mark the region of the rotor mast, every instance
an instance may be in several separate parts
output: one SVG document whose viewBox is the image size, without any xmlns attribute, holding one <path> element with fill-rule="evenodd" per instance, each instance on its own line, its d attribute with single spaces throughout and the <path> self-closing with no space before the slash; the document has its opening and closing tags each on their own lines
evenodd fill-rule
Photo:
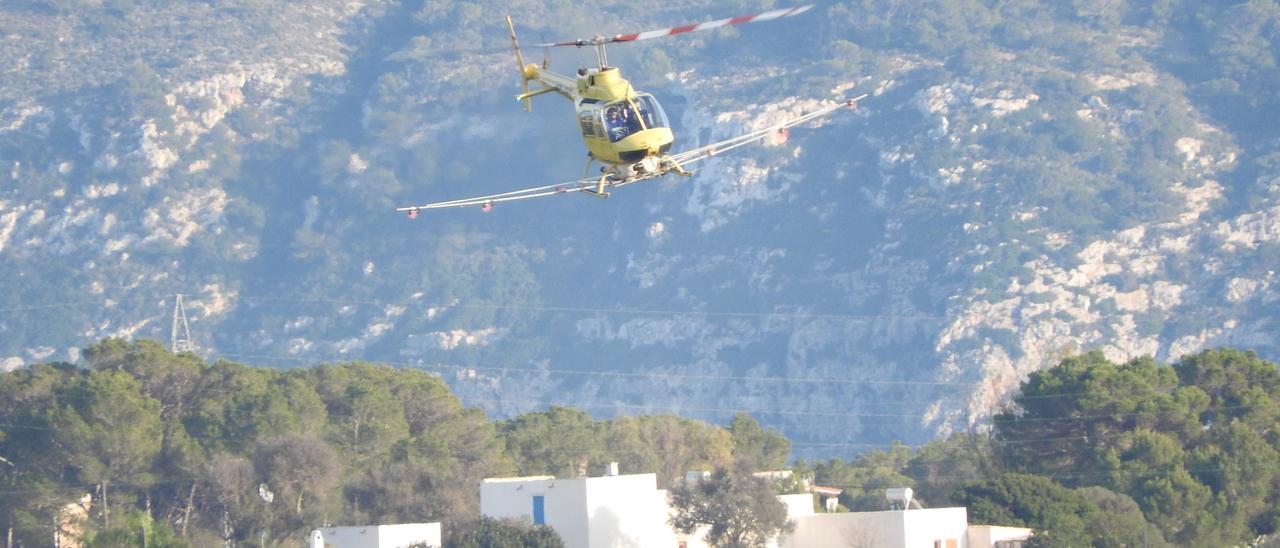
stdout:
<svg viewBox="0 0 1280 548">
<path fill-rule="evenodd" d="M 598 69 L 602 71 L 609 67 L 608 66 L 607 55 L 605 45 L 608 41 L 603 35 L 596 35 L 591 42 L 594 45 L 598 61 Z"/>
</svg>

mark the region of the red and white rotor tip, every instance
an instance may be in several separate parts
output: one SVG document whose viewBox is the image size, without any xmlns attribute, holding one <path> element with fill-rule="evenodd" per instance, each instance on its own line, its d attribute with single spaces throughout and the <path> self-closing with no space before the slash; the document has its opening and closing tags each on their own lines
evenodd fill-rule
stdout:
<svg viewBox="0 0 1280 548">
<path fill-rule="evenodd" d="M 813 3 L 790 8 L 777 9 L 750 15 L 739 16 L 701 23 L 690 24 L 667 28 L 627 34 L 619 34 L 612 37 L 598 37 L 592 40 L 581 39 L 542 44 L 537 45 L 542 47 L 553 46 L 585 46 L 606 43 L 631 42 L 708 30 L 729 26 L 777 19 L 801 14 L 813 8 Z"/>
<path fill-rule="evenodd" d="M 729 26 L 776 19 L 797 15 L 812 9 L 813 5 L 809 4 L 796 7 L 772 10 L 756 14 L 722 19 L 713 21 L 629 34 L 621 34 L 613 37 L 609 42 L 625 42 L 636 41 L 714 29 Z"/>
</svg>

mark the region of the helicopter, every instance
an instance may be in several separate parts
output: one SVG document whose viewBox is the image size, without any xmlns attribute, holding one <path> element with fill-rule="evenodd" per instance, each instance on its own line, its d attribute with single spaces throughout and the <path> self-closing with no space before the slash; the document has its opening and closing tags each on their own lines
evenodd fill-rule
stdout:
<svg viewBox="0 0 1280 548">
<path fill-rule="evenodd" d="M 689 165 L 780 133 L 785 135 L 789 128 L 823 117 L 842 108 L 855 109 L 865 94 L 829 105 L 786 121 L 682 152 L 670 153 L 675 137 L 663 107 L 652 94 L 638 91 L 623 77 L 619 68 L 609 65 L 605 48 L 607 44 L 632 42 L 794 16 L 809 11 L 813 4 L 777 9 L 754 14 L 642 32 L 536 44 L 545 50 L 558 47 L 593 47 L 597 58 L 597 67 L 580 68 L 574 77 L 550 71 L 546 59 L 542 65 L 525 63 L 511 17 L 505 18 L 521 79 L 522 92 L 515 98 L 524 103 L 525 111 L 532 111 L 532 98 L 546 94 L 557 93 L 571 101 L 588 156 L 581 179 L 483 196 L 450 200 L 396 208 L 415 219 L 422 210 L 480 205 L 483 212 L 491 211 L 496 203 L 576 193 L 603 198 L 610 197 L 610 190 L 671 174 L 691 176 Z M 594 162 L 602 164 L 600 177 L 587 177 Z M 529 83 L 537 81 L 541 88 L 530 91 Z"/>
</svg>

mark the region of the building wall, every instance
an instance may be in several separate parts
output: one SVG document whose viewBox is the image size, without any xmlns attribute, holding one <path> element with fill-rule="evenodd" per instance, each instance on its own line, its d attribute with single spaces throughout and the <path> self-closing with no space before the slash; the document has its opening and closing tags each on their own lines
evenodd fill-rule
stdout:
<svg viewBox="0 0 1280 548">
<path fill-rule="evenodd" d="M 545 524 L 553 528 L 565 543 L 566 548 L 584 548 L 589 546 L 586 486 L 585 478 L 567 479 L 557 479 L 547 476 L 524 478 L 484 479 L 481 484 L 481 515 L 497 518 L 514 518 L 529 523 L 533 523 L 533 496 L 544 496 L 544 510 Z"/>
<path fill-rule="evenodd" d="M 965 508 L 940 508 L 894 511 L 839 513 L 815 513 L 795 518 L 796 527 L 794 532 L 783 540 L 783 548 L 822 548 L 826 547 L 857 548 L 933 548 L 936 541 L 940 541 L 943 548 L 948 548 L 947 540 L 954 541 L 955 548 L 970 548 L 966 534 L 967 520 Z"/>
<path fill-rule="evenodd" d="M 313 530 L 310 536 L 310 548 L 403 548 L 418 542 L 437 547 L 441 546 L 441 523 L 418 523 L 416 524 L 404 524 L 368 526 L 327 527 Z"/>
<path fill-rule="evenodd" d="M 940 508 L 909 510 L 900 512 L 903 517 L 905 536 L 905 546 L 912 547 L 918 546 L 925 547 L 935 546 L 935 542 L 941 541 L 941 548 L 968 548 L 967 537 L 967 513 L 964 507 L 954 507 L 950 508 Z"/>
<path fill-rule="evenodd" d="M 796 519 L 815 514 L 813 495 L 808 493 L 803 493 L 799 494 L 793 494 L 779 495 L 778 498 L 786 507 L 789 519 Z"/>
<path fill-rule="evenodd" d="M 1033 530 L 1029 528 L 982 525 L 971 525 L 967 532 L 970 548 L 992 548 L 997 542 L 1006 541 L 1026 541 L 1033 535 Z"/>
<path fill-rule="evenodd" d="M 666 522 L 666 492 L 657 489 L 656 473 L 586 478 L 589 548 L 638 547 L 675 547 L 677 542 L 675 534 Z"/>
<path fill-rule="evenodd" d="M 831 547 L 854 548 L 873 548 L 890 547 L 933 548 L 931 542 L 927 545 L 908 545 L 906 540 L 903 519 L 901 511 L 885 511 L 879 512 L 835 513 L 819 513 L 800 517 L 795 520 L 796 529 L 784 539 L 783 548 L 818 548 Z"/>
</svg>

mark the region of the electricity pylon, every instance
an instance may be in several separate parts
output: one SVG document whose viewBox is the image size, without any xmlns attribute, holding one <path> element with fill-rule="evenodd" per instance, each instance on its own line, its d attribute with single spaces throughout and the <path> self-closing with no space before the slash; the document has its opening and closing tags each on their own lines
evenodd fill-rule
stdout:
<svg viewBox="0 0 1280 548">
<path fill-rule="evenodd" d="M 175 303 L 172 316 L 171 339 L 171 352 L 175 353 L 186 352 L 194 352 L 195 348 L 191 338 L 185 308 L 183 304 L 183 294 L 178 293 L 175 297 Z"/>
</svg>

